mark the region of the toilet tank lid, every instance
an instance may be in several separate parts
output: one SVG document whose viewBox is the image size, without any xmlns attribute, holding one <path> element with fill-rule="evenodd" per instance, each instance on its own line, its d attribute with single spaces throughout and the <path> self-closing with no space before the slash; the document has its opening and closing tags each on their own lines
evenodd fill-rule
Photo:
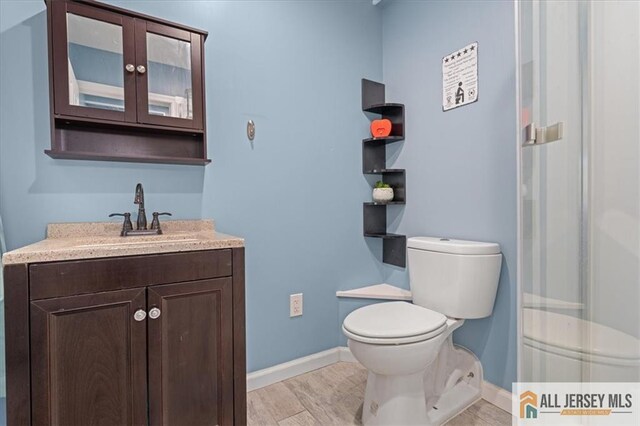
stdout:
<svg viewBox="0 0 640 426">
<path fill-rule="evenodd" d="M 500 245 L 496 243 L 471 241 L 453 239 L 437 237 L 412 237 L 407 240 L 407 247 L 411 249 L 417 249 L 429 251 L 454 254 L 475 255 L 479 255 L 496 254 L 500 253 Z"/>
</svg>

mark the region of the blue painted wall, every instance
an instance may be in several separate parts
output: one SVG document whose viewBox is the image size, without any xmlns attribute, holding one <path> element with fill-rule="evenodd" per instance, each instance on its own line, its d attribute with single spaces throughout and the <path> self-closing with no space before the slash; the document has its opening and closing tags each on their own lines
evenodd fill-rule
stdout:
<svg viewBox="0 0 640 426">
<path fill-rule="evenodd" d="M 508 390 L 516 379 L 516 207 L 516 108 L 514 10 L 513 1 L 496 1 L 414 2 L 396 1 L 385 4 L 383 15 L 383 66 L 388 100 L 406 103 L 406 142 L 389 147 L 387 153 L 389 166 L 407 169 L 407 206 L 403 209 L 391 210 L 388 218 L 390 231 L 410 235 L 427 235 L 496 242 L 500 243 L 504 257 L 498 293 L 493 315 L 487 319 L 469 321 L 454 334 L 454 341 L 472 350 L 483 362 L 485 379 Z M 441 58 L 475 41 L 479 42 L 479 101 L 447 112 L 442 111 Z M 385 281 L 408 287 L 407 273 L 401 268 L 388 267 Z"/>
<path fill-rule="evenodd" d="M 381 78 L 381 13 L 368 2 L 252 2 L 250 8 L 240 2 L 225 6 L 243 19 L 229 20 L 221 13 L 211 26 L 207 66 L 216 77 L 207 82 L 207 97 L 210 116 L 211 152 L 215 163 L 206 169 L 203 210 L 214 216 L 223 230 L 245 236 L 247 243 L 247 276 L 248 364 L 251 371 L 337 346 L 336 331 L 339 327 L 335 290 L 379 281 L 382 275 L 379 259 L 379 242 L 367 242 L 362 237 L 362 201 L 371 189 L 361 173 L 361 138 L 370 123 L 360 110 L 360 78 Z M 304 292 L 304 316 L 292 319 L 288 317 L 289 294 Z M 256 122 L 256 139 L 250 144 L 244 133 L 249 118 Z M 224 34 L 232 34 L 233 43 L 217 42 Z"/>
<path fill-rule="evenodd" d="M 338 323 L 336 289 L 380 281 L 382 273 L 377 242 L 366 242 L 361 235 L 361 201 L 369 195 L 369 186 L 360 172 L 360 140 L 369 126 L 360 109 L 360 77 L 381 79 L 381 11 L 366 0 L 355 2 L 158 2 L 128 1 L 115 4 L 208 30 L 206 80 L 210 156 L 214 162 L 205 168 L 178 166 L 52 160 L 41 152 L 50 145 L 45 9 L 42 1 L 1 1 L 0 58 L 2 65 L 0 79 L 0 213 L 5 224 L 9 249 L 42 240 L 48 222 L 106 220 L 109 212 L 133 210 L 133 190 L 137 181 L 144 182 L 148 209 L 173 211 L 178 218 L 214 217 L 220 230 L 246 237 L 248 367 L 256 370 L 336 346 Z M 304 316 L 290 320 L 288 311 L 289 293 L 304 292 Z M 246 120 L 255 120 L 258 134 L 252 145 L 245 136 Z"/>
</svg>

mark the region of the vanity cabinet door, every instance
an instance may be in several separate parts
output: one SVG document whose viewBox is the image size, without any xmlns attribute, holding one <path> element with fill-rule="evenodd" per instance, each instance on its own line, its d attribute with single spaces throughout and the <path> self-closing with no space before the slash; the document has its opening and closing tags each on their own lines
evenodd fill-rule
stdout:
<svg viewBox="0 0 640 426">
<path fill-rule="evenodd" d="M 31 302 L 31 351 L 32 425 L 51 425 L 80 426 L 104 424 L 121 425 L 147 425 L 147 369 L 146 322 L 143 315 L 146 307 L 145 288 L 124 290 L 41 300 Z"/>
<path fill-rule="evenodd" d="M 149 407 L 150 425 L 233 425 L 233 383 L 232 290 L 232 278 L 215 279 L 149 287 L 148 294 Z"/>
<path fill-rule="evenodd" d="M 51 1 L 52 12 L 50 17 L 51 57 L 53 68 L 54 110 L 56 115 L 91 118 L 136 123 L 135 38 L 135 27 L 133 18 L 93 7 L 66 1 Z"/>
<path fill-rule="evenodd" d="M 137 99 L 138 119 L 139 123 L 203 130 L 203 101 L 202 58 L 203 39 L 201 35 L 181 29 L 142 20 L 136 18 L 136 56 L 139 68 L 137 74 Z"/>
</svg>

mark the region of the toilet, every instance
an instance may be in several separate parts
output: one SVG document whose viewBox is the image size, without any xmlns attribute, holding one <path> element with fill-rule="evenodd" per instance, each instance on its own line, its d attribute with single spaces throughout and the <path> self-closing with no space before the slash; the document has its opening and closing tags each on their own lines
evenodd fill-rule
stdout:
<svg viewBox="0 0 640 426">
<path fill-rule="evenodd" d="M 502 258 L 499 244 L 430 237 L 415 237 L 407 239 L 408 267 L 413 303 L 396 301 L 375 304 L 360 308 L 350 313 L 343 322 L 343 331 L 348 339 L 348 345 L 353 355 L 369 371 L 362 414 L 363 425 L 441 425 L 480 398 L 482 382 L 482 367 L 476 356 L 467 349 L 453 344 L 452 332 L 463 325 L 465 319 L 483 318 L 491 315 L 498 285 Z"/>
</svg>

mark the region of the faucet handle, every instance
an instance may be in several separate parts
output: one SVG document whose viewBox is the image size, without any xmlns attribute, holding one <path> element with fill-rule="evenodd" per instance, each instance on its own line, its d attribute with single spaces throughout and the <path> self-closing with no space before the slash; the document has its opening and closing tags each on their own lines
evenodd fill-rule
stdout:
<svg viewBox="0 0 640 426">
<path fill-rule="evenodd" d="M 160 227 L 159 216 L 165 216 L 163 215 L 172 216 L 172 214 L 167 212 L 163 212 L 161 213 L 157 212 L 153 212 L 152 214 L 153 218 L 150 229 L 155 230 L 153 229 L 157 229 L 159 234 L 161 234 L 162 233 Z"/>
<path fill-rule="evenodd" d="M 133 228 L 131 220 L 131 213 L 127 212 L 123 213 L 113 213 L 108 216 L 111 217 L 120 216 L 124 217 L 123 226 L 121 233 L 121 236 L 125 236 L 127 232 L 127 231 L 131 231 Z"/>
</svg>

